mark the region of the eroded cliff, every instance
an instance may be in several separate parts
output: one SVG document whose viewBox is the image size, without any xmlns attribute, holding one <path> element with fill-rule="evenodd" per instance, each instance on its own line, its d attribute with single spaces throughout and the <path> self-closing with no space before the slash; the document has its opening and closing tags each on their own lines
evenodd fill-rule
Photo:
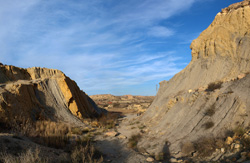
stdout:
<svg viewBox="0 0 250 163">
<path fill-rule="evenodd" d="M 0 114 L 2 118 L 17 118 L 26 117 L 27 119 L 38 120 L 42 119 L 51 120 L 60 120 L 68 122 L 75 123 L 80 121 L 75 117 L 82 118 L 88 118 L 95 117 L 102 113 L 102 111 L 96 105 L 84 92 L 80 90 L 76 83 L 59 70 L 40 68 L 37 67 L 25 69 L 1 64 L 0 67 Z"/>
<path fill-rule="evenodd" d="M 160 88 L 154 101 L 146 113 L 141 118 L 141 120 L 147 128 L 143 140 L 139 143 L 139 147 L 151 153 L 170 152 L 172 156 L 181 157 L 185 156 L 182 150 L 184 144 L 188 143 L 192 144 L 200 139 L 204 137 L 225 137 L 228 131 L 232 131 L 236 126 L 247 127 L 250 125 L 250 103 L 248 99 L 250 95 L 250 78 L 249 74 L 250 68 L 250 0 L 245 1 L 234 4 L 218 13 L 210 26 L 204 31 L 200 35 L 191 45 L 192 53 L 192 60 L 186 68 L 177 74 L 169 81 L 164 81 L 160 83 Z M 219 83 L 219 88 L 208 89 L 208 86 L 216 83 Z M 209 110 L 214 114 L 207 114 Z M 195 152 L 195 148 L 188 153 Z"/>
</svg>

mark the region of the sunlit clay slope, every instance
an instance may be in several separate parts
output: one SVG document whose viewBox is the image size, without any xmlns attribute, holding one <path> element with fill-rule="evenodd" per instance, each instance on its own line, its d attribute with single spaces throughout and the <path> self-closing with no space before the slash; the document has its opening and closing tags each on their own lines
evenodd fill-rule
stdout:
<svg viewBox="0 0 250 163">
<path fill-rule="evenodd" d="M 94 117 L 98 115 L 102 112 L 96 105 L 84 92 L 80 90 L 77 84 L 60 71 L 51 69 L 41 68 L 36 67 L 32 68 L 24 69 L 12 66 L 4 65 L 0 65 L 0 116 L 5 118 L 22 117 L 29 118 L 35 120 L 41 119 L 60 120 L 73 123 L 78 122 L 78 118 Z"/>
<path fill-rule="evenodd" d="M 139 147 L 145 149 L 150 153 L 167 152 L 163 150 L 169 149 L 171 154 L 175 156 L 185 155 L 182 150 L 183 144 L 191 142 L 192 143 L 203 137 L 223 137 L 227 131 L 231 131 L 238 126 L 248 127 L 250 120 L 250 100 L 248 100 L 250 96 L 250 77 L 249 75 L 250 69 L 250 2 L 249 0 L 231 5 L 217 14 L 212 24 L 195 39 L 190 46 L 192 50 L 192 60 L 186 68 L 177 74 L 169 81 L 161 81 L 160 88 L 154 101 L 146 113 L 140 118 L 144 122 L 148 129 L 143 140 L 139 143 Z M 214 82 L 221 83 L 221 89 L 218 83 L 217 87 L 210 84 Z"/>
</svg>

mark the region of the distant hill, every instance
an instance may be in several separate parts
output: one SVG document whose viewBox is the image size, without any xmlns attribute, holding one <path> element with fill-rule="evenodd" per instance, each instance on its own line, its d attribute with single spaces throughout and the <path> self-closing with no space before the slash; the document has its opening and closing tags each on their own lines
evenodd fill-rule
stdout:
<svg viewBox="0 0 250 163">
<path fill-rule="evenodd" d="M 125 109 L 141 113 L 146 111 L 151 104 L 153 100 L 156 97 L 152 96 L 136 96 L 130 95 L 116 96 L 109 94 L 104 94 L 100 95 L 94 95 L 90 96 L 100 108 L 103 108 L 108 110 L 112 109 L 114 111 L 120 109 Z"/>
</svg>

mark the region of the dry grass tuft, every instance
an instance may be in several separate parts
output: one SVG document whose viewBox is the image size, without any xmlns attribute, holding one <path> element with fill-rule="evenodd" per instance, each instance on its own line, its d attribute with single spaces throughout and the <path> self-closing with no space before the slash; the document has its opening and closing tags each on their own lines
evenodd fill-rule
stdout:
<svg viewBox="0 0 250 163">
<path fill-rule="evenodd" d="M 204 114 L 206 116 L 210 116 L 210 117 L 214 115 L 215 113 L 215 104 L 214 104 L 210 106 L 211 107 L 207 109 Z"/>
<path fill-rule="evenodd" d="M 19 154 L 21 155 L 15 156 L 8 154 L 4 153 L 0 154 L 0 160 L 4 163 L 32 163 L 36 162 L 37 163 L 44 163 L 49 162 L 45 159 L 41 159 L 43 158 L 39 157 L 40 150 L 37 147 L 33 153 L 31 149 L 29 149 L 24 153 Z"/>
<path fill-rule="evenodd" d="M 234 135 L 237 137 L 241 137 L 245 134 L 246 130 L 246 129 L 240 126 L 236 127 L 233 131 Z"/>
<path fill-rule="evenodd" d="M 71 156 L 72 162 L 80 162 L 91 162 L 91 163 L 98 162 L 102 162 L 103 160 L 101 154 L 96 151 L 92 145 L 90 145 L 91 137 L 90 133 L 83 135 L 82 134 L 90 131 L 86 128 L 74 127 L 72 128 L 68 125 L 64 123 L 42 120 L 44 121 L 38 120 L 40 121 L 25 120 L 25 118 L 20 116 L 13 118 L 0 118 L 0 125 L 1 123 L 0 129 L 5 127 L 6 131 L 12 130 L 12 132 L 16 133 L 16 136 L 20 135 L 28 137 L 36 143 L 50 147 L 62 149 L 72 151 Z M 0 155 L 0 162 L 13 163 L 11 162 L 20 163 L 47 162 L 47 160 L 41 159 L 39 156 L 39 150 L 36 150 L 36 152 L 32 153 L 34 151 L 28 150 L 28 151 L 17 156 L 10 155 L 5 153 Z M 74 140 L 71 134 L 82 135 L 81 137 L 77 136 L 77 139 Z"/>
<path fill-rule="evenodd" d="M 88 133 L 89 131 L 89 129 L 87 128 L 84 129 L 79 127 L 73 127 L 72 129 L 71 127 L 71 132 L 72 134 L 81 135 L 84 133 Z"/>
<path fill-rule="evenodd" d="M 119 116 L 118 114 L 114 113 L 106 113 L 108 114 L 103 114 L 98 118 L 97 123 L 98 121 L 98 126 L 104 128 L 109 129 L 114 128 L 117 122 L 117 120 Z"/>
<path fill-rule="evenodd" d="M 194 153 L 195 147 L 194 149 L 194 144 L 191 142 L 187 142 L 183 144 L 182 147 L 182 151 L 181 149 L 182 153 L 184 153 L 186 155 L 191 155 L 192 153 L 193 151 Z"/>
<path fill-rule="evenodd" d="M 208 123 L 207 121 L 204 125 L 203 123 L 203 126 L 206 130 L 212 128 L 214 126 L 214 122 L 210 121 Z"/>
<path fill-rule="evenodd" d="M 194 147 L 196 151 L 198 151 L 200 157 L 207 157 L 211 155 L 212 155 L 212 154 L 216 149 L 215 140 L 212 138 L 202 138 L 198 140 L 194 143 Z"/>
<path fill-rule="evenodd" d="M 137 148 L 137 145 L 141 138 L 141 135 L 139 134 L 135 134 L 137 135 L 133 135 L 129 138 L 128 143 L 128 147 L 131 148 L 135 148 L 133 149 Z"/>
<path fill-rule="evenodd" d="M 95 150 L 94 146 L 89 143 L 86 144 L 88 145 L 84 146 L 86 147 L 80 146 L 75 147 L 75 148 L 71 153 L 71 159 L 72 163 L 80 163 L 78 162 L 87 163 L 99 163 L 103 162 L 103 158 L 99 152 Z"/>
<path fill-rule="evenodd" d="M 226 146 L 224 140 L 220 138 L 204 137 L 206 138 L 201 138 L 199 139 L 193 143 L 194 145 L 194 150 L 198 152 L 198 156 L 202 158 L 210 156 L 214 153 L 217 148 L 222 148 Z"/>
<path fill-rule="evenodd" d="M 68 142 L 69 139 L 67 135 L 70 131 L 70 127 L 64 123 L 55 122 L 49 121 L 33 121 L 29 119 L 26 120 L 24 117 L 20 117 L 16 116 L 10 121 L 9 119 L 1 119 L 1 124 L 5 124 L 4 125 L 7 130 L 12 130 L 12 132 L 34 139 L 34 141 L 40 144 L 45 145 L 50 147 L 61 148 L 65 146 Z"/>
<path fill-rule="evenodd" d="M 50 121 L 38 121 L 33 124 L 30 125 L 34 127 L 25 134 L 26 135 L 29 137 L 35 138 L 35 140 L 36 142 L 50 147 L 61 148 L 65 147 L 68 143 L 69 142 L 69 138 L 67 134 L 70 132 L 70 127 L 67 125 L 63 123 L 59 123 Z"/>
<path fill-rule="evenodd" d="M 213 82 L 209 84 L 207 90 L 205 91 L 213 91 L 217 89 L 220 89 L 222 86 L 223 82 L 219 81 L 217 82 Z"/>
</svg>

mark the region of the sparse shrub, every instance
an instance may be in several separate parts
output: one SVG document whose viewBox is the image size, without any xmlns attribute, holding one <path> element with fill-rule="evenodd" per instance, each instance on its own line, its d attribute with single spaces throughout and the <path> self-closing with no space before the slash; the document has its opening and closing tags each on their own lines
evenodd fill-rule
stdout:
<svg viewBox="0 0 250 163">
<path fill-rule="evenodd" d="M 26 118 L 16 117 L 13 120 L 12 124 L 7 123 L 10 127 L 15 133 L 23 135 L 29 137 L 34 140 L 34 142 L 44 145 L 57 148 L 61 148 L 65 146 L 68 142 L 69 139 L 67 135 L 70 131 L 70 127 L 64 123 L 55 122 L 49 121 L 37 121 L 35 122 L 28 119 L 29 120 L 23 120 Z"/>
<path fill-rule="evenodd" d="M 98 119 L 98 123 L 99 127 L 102 127 L 108 129 L 114 128 L 116 124 L 117 120 L 119 116 L 118 114 L 112 113 L 109 113 L 101 115 Z"/>
<path fill-rule="evenodd" d="M 158 161 L 163 161 L 164 159 L 164 154 L 165 153 L 161 152 L 157 154 L 155 154 L 155 159 Z"/>
<path fill-rule="evenodd" d="M 86 147 L 80 146 L 75 147 L 75 148 L 71 153 L 71 159 L 72 163 L 78 163 L 80 162 L 85 163 L 99 163 L 103 162 L 103 158 L 100 153 L 101 152 L 96 151 L 94 147 L 94 146 L 89 143 L 86 144 L 88 145 L 84 146 Z"/>
<path fill-rule="evenodd" d="M 205 111 L 204 115 L 212 117 L 210 116 L 213 116 L 215 113 L 215 104 L 212 105 L 212 106 Z"/>
<path fill-rule="evenodd" d="M 221 148 L 225 147 L 225 141 L 223 139 L 219 138 L 217 139 L 215 139 L 215 144 L 216 148 Z"/>
<path fill-rule="evenodd" d="M 86 146 L 89 141 L 90 143 L 91 137 L 90 135 L 85 135 L 87 136 L 83 136 L 81 137 L 76 139 L 76 143 L 77 145 L 81 145 Z"/>
<path fill-rule="evenodd" d="M 233 130 L 235 136 L 240 137 L 242 137 L 246 131 L 246 129 L 242 128 L 244 127 L 239 126 L 237 127 Z"/>
<path fill-rule="evenodd" d="M 73 127 L 72 129 L 71 127 L 71 132 L 72 134 L 81 135 L 84 133 L 88 133 L 89 131 L 89 129 L 87 128 L 84 129 L 79 127 Z"/>
<path fill-rule="evenodd" d="M 250 138 L 248 137 L 244 137 L 246 138 L 242 138 L 242 140 L 241 140 L 244 148 L 247 150 L 250 150 Z"/>
<path fill-rule="evenodd" d="M 134 148 L 136 148 L 138 143 L 141 138 L 141 135 L 139 134 L 135 134 L 137 135 L 133 135 L 129 138 L 128 143 L 128 147 L 136 149 Z"/>
<path fill-rule="evenodd" d="M 196 151 L 198 151 L 199 156 L 202 157 L 207 157 L 211 155 L 215 150 L 216 149 L 215 140 L 212 138 L 202 138 L 200 139 L 195 142 L 194 143 L 194 147 Z"/>
<path fill-rule="evenodd" d="M 224 140 L 221 138 L 204 137 L 199 139 L 193 143 L 194 147 L 194 151 L 197 151 L 198 152 L 198 156 L 202 158 L 204 157 L 208 157 L 212 155 L 215 150 L 219 148 L 225 148 L 226 146 Z"/>
<path fill-rule="evenodd" d="M 219 81 L 220 82 L 213 82 L 209 84 L 207 90 L 205 91 L 213 91 L 217 89 L 220 89 L 222 86 L 223 82 Z"/>
<path fill-rule="evenodd" d="M 138 127 L 141 131 L 143 129 L 147 126 L 144 125 L 142 125 Z"/>
<path fill-rule="evenodd" d="M 182 147 L 182 153 L 184 153 L 186 155 L 191 155 L 191 154 L 195 149 L 194 148 L 194 144 L 191 142 L 187 142 L 183 144 Z"/>
<path fill-rule="evenodd" d="M 49 162 L 46 159 L 39 157 L 40 150 L 37 147 L 34 152 L 30 149 L 29 149 L 24 153 L 19 154 L 21 155 L 15 156 L 9 154 L 3 153 L 0 154 L 0 160 L 4 163 L 35 163 L 33 162 L 40 163 L 44 163 Z"/>
<path fill-rule="evenodd" d="M 118 103 L 114 103 L 113 106 L 113 108 L 119 108 L 120 106 L 120 104 Z"/>
<path fill-rule="evenodd" d="M 203 125 L 205 129 L 209 129 L 213 127 L 214 126 L 214 122 L 210 121 L 208 122 L 207 122 L 204 124 Z"/>
<path fill-rule="evenodd" d="M 69 141 L 69 137 L 67 135 L 70 131 L 70 127 L 63 123 L 59 123 L 48 121 L 37 121 L 35 124 L 34 131 L 27 136 L 34 137 L 40 138 L 37 141 L 38 143 L 52 147 L 58 148 L 62 148 L 66 146 L 67 145 Z"/>
</svg>

